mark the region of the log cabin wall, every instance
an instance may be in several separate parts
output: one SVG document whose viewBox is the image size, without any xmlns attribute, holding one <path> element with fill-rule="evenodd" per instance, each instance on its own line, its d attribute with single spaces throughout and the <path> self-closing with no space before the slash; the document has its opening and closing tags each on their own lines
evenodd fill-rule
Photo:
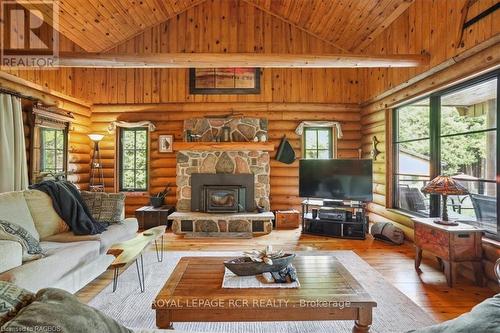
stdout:
<svg viewBox="0 0 500 333">
<path fill-rule="evenodd" d="M 1 71 L 0 74 L 0 87 L 20 93 L 21 95 L 28 96 L 40 101 L 45 105 L 52 106 L 56 106 L 63 110 L 72 112 L 74 119 L 69 129 L 68 146 L 68 170 L 70 174 L 67 178 L 74 183 L 81 189 L 87 189 L 89 183 L 90 161 L 90 141 L 87 135 L 90 131 L 91 125 L 91 113 L 90 104 L 59 92 L 48 89 L 46 87 L 21 78 L 27 74 L 22 71 L 15 72 L 18 76 Z M 23 115 L 28 163 L 30 163 L 29 156 L 31 145 L 31 136 L 29 124 L 29 116 L 30 102 L 26 100 L 23 106 Z M 39 71 L 36 75 L 38 78 L 49 77 L 56 71 Z M 50 87 L 50 80 L 47 82 Z M 55 76 L 53 81 L 57 81 Z"/>
<path fill-rule="evenodd" d="M 338 141 L 338 157 L 357 158 L 361 135 L 359 107 L 355 105 L 341 104 L 319 104 L 239 103 L 181 103 L 143 106 L 151 111 L 140 110 L 135 106 L 116 106 L 104 105 L 94 106 L 92 116 L 92 126 L 94 131 L 104 132 L 110 121 L 118 120 L 131 121 L 152 120 L 158 129 L 150 134 L 150 154 L 149 193 L 160 192 L 167 183 L 175 184 L 176 166 L 176 153 L 158 153 L 158 134 L 173 134 L 176 141 L 182 141 L 183 120 L 198 117 L 208 114 L 218 114 L 230 112 L 242 112 L 245 116 L 252 117 L 267 118 L 269 122 L 269 139 L 277 147 L 282 136 L 286 135 L 300 159 L 301 143 L 300 137 L 293 132 L 302 119 L 321 120 L 332 120 L 339 121 L 343 124 L 344 137 Z M 271 152 L 271 205 L 272 209 L 298 208 L 300 203 L 298 195 L 298 161 L 288 165 L 274 160 L 275 152 Z M 116 168 L 116 135 L 107 135 L 101 145 L 101 152 L 103 159 L 105 183 L 107 191 L 115 191 L 117 182 Z M 148 200 L 147 194 L 130 194 L 127 199 L 126 213 L 131 216 L 138 207 L 147 204 Z M 175 185 L 172 192 L 167 198 L 168 204 L 176 204 Z"/>
<path fill-rule="evenodd" d="M 188 69 L 76 69 L 74 78 L 77 96 L 94 101 L 92 116 L 92 131 L 104 132 L 110 121 L 117 120 L 133 121 L 152 120 L 158 129 L 150 135 L 150 193 L 161 191 L 167 182 L 175 184 L 175 153 L 157 153 L 157 139 L 159 134 L 173 134 L 177 141 L 182 140 L 183 120 L 210 114 L 240 112 L 249 117 L 263 117 L 269 119 L 269 139 L 277 146 L 281 137 L 286 134 L 300 158 L 301 139 L 293 132 L 301 120 L 334 120 L 342 122 L 344 137 L 338 141 L 338 156 L 357 158 L 360 145 L 361 133 L 359 99 L 358 69 L 262 69 L 261 93 L 254 95 L 191 95 L 188 90 Z M 177 17 L 145 31 L 109 52 L 290 52 L 303 53 L 340 52 L 335 47 L 293 26 L 242 1 L 226 1 L 207 1 L 188 10 Z M 298 197 L 298 162 L 288 165 L 273 160 L 271 166 L 271 199 L 272 209 L 298 208 L 300 201 Z M 101 145 L 101 153 L 104 159 L 106 191 L 117 190 L 116 159 L 116 133 L 106 136 Z M 133 215 L 135 209 L 148 203 L 148 194 L 137 193 L 128 195 L 126 209 L 128 215 Z M 170 204 L 175 204 L 175 189 L 167 199 Z"/>
<path fill-rule="evenodd" d="M 413 223 L 409 217 L 388 209 L 392 204 L 392 178 L 390 174 L 392 169 L 391 145 L 392 131 L 391 116 L 393 107 L 418 96 L 428 94 L 467 77 L 487 71 L 500 64 L 499 23 L 500 15 L 498 11 L 473 25 L 464 32 L 463 43 L 456 47 L 461 10 L 466 1 L 436 1 L 417 0 L 364 51 L 371 52 L 429 52 L 431 56 L 431 66 L 408 69 L 376 69 L 364 70 L 361 75 L 363 84 L 361 94 L 364 101 L 361 115 L 363 156 L 368 157 L 370 153 L 372 136 L 376 136 L 380 143 L 376 146 L 381 152 L 374 164 L 374 201 L 368 205 L 369 215 L 371 222 L 391 222 L 404 231 L 407 238 L 413 240 Z M 499 290 L 493 271 L 494 262 L 500 255 L 500 243 L 492 241 L 483 241 L 484 258 L 483 264 L 489 287 Z M 469 9 L 469 19 L 497 1 L 480 0 Z M 472 271 L 468 266 L 464 271 L 464 275 L 472 278 Z"/>
</svg>

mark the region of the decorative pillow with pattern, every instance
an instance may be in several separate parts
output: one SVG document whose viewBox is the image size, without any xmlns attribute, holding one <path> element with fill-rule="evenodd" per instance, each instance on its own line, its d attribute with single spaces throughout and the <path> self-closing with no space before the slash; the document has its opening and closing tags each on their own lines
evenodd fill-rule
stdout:
<svg viewBox="0 0 500 333">
<path fill-rule="evenodd" d="M 125 193 L 113 193 L 95 192 L 81 191 L 81 195 L 86 204 L 91 212 L 94 219 L 99 222 L 112 223 L 117 223 L 122 221 L 122 213 L 125 203 Z"/>
<path fill-rule="evenodd" d="M 34 294 L 9 282 L 4 281 L 0 281 L 0 327 L 5 323 L 11 319 L 24 307 L 30 304 L 34 299 Z"/>
<path fill-rule="evenodd" d="M 0 220 L 0 240 L 8 240 L 17 242 L 21 244 L 23 251 L 23 255 L 22 262 L 34 260 L 43 257 L 43 251 L 38 240 L 35 239 L 27 230 L 20 226 L 14 223 L 8 222 L 10 221 Z"/>
</svg>

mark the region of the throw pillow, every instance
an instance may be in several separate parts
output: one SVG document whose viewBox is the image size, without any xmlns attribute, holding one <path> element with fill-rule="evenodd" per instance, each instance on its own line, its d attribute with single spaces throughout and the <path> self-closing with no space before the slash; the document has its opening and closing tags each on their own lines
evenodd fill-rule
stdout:
<svg viewBox="0 0 500 333">
<path fill-rule="evenodd" d="M 25 229 L 30 232 L 33 237 L 38 240 L 40 239 L 39 234 L 36 228 L 24 196 L 23 191 L 16 191 L 10 192 L 0 193 L 0 220 L 14 221 Z"/>
<path fill-rule="evenodd" d="M 39 243 L 27 230 L 20 226 L 14 223 L 8 222 L 10 221 L 0 220 L 0 239 L 14 241 L 20 243 L 23 249 L 23 262 L 28 261 L 34 260 L 43 257 L 43 251 Z"/>
<path fill-rule="evenodd" d="M 33 302 L 18 313 L 16 317 L 5 324 L 0 329 L 1 332 L 31 332 L 32 328 L 43 327 L 52 332 L 64 332 L 79 333 L 96 332 L 119 333 L 132 333 L 131 330 L 123 326 L 113 319 L 93 308 L 80 302 L 75 296 L 63 290 L 52 288 L 49 288 L 38 291 Z"/>
<path fill-rule="evenodd" d="M 64 232 L 69 231 L 69 227 L 57 213 L 53 207 L 52 199 L 49 195 L 39 190 L 23 190 L 24 196 L 36 228 L 40 236 L 40 239 L 43 240 L 47 237 Z"/>
<path fill-rule="evenodd" d="M 113 193 L 95 192 L 81 191 L 81 195 L 85 203 L 88 207 L 94 219 L 99 222 L 112 223 L 117 223 L 122 221 L 122 213 L 125 203 L 125 193 Z"/>
<path fill-rule="evenodd" d="M 4 281 L 0 281 L 0 326 L 10 320 L 24 307 L 32 302 L 34 298 L 34 294 L 13 284 L 9 282 Z"/>
</svg>

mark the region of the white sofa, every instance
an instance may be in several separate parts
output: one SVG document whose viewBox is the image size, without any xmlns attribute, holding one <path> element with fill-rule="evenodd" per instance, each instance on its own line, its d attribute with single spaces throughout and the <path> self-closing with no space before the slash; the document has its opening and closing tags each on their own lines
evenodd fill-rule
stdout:
<svg viewBox="0 0 500 333">
<path fill-rule="evenodd" d="M 105 254 L 111 245 L 134 237 L 138 229 L 138 224 L 136 218 L 126 218 L 120 223 L 110 225 L 106 231 L 99 235 L 77 236 L 72 233 L 53 208 L 51 198 L 46 194 L 37 190 L 27 190 L 14 192 L 0 193 L 0 220 L 5 220 L 22 226 L 39 241 L 46 254 L 43 258 L 31 261 L 22 262 L 22 249 L 20 244 L 12 241 L 0 240 L 0 280 L 10 281 L 23 288 L 35 292 L 42 288 L 51 287 L 60 288 L 74 293 L 96 278 L 106 270 L 115 257 Z"/>
</svg>

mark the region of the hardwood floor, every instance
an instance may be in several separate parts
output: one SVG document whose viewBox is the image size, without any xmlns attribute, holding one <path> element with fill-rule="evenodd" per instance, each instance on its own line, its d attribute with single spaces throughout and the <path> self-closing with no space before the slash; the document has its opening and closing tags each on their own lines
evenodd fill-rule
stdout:
<svg viewBox="0 0 500 333">
<path fill-rule="evenodd" d="M 448 320 L 470 310 L 473 306 L 494 294 L 492 290 L 475 286 L 469 281 L 462 278 L 453 288 L 447 287 L 444 274 L 437 269 L 437 261 L 424 257 L 419 275 L 414 268 L 414 248 L 412 243 L 406 243 L 401 246 L 390 245 L 379 241 L 374 241 L 371 237 L 365 241 L 337 239 L 310 235 L 301 235 L 299 229 L 296 230 L 275 230 L 271 234 L 251 239 L 185 239 L 168 232 L 164 239 L 166 251 L 238 251 L 255 248 L 259 248 L 269 244 L 277 248 L 299 251 L 334 250 L 352 250 L 383 275 L 385 279 L 395 286 L 426 311 L 438 321 Z M 100 292 L 106 286 L 112 282 L 112 272 L 109 270 L 76 294 L 82 301 L 87 302 Z M 154 247 L 150 247 L 149 251 L 154 251 Z"/>
</svg>

